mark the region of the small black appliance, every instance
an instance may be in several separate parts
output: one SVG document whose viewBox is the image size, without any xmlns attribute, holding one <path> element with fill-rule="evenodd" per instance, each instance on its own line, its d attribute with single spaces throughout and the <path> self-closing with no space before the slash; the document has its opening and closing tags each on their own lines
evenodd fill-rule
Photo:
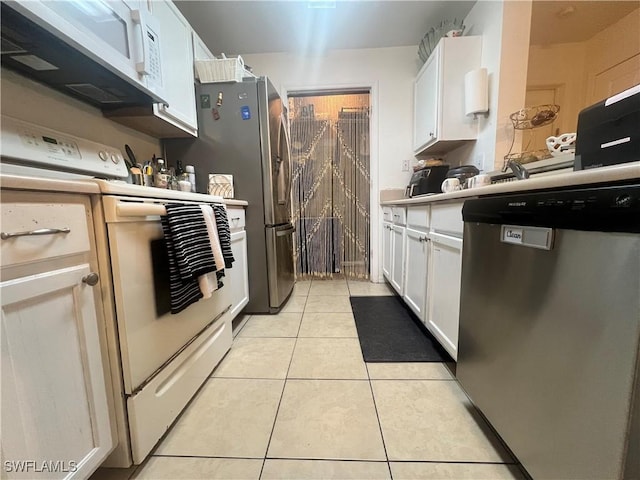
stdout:
<svg viewBox="0 0 640 480">
<path fill-rule="evenodd" d="M 441 186 L 446 177 L 449 170 L 449 165 L 438 165 L 424 168 L 413 173 L 409 184 L 407 187 L 407 196 L 412 197 L 425 194 L 434 193 L 442 193 Z"/>
</svg>

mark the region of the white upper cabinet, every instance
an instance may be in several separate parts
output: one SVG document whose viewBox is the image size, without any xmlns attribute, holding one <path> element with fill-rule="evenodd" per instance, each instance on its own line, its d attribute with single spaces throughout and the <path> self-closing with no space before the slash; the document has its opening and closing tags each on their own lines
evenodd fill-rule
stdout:
<svg viewBox="0 0 640 480">
<path fill-rule="evenodd" d="M 445 153 L 457 147 L 464 141 L 477 139 L 478 121 L 464 114 L 464 77 L 466 73 L 480 67 L 481 49 L 481 36 L 442 38 L 416 77 L 414 87 L 414 153 Z"/>
<path fill-rule="evenodd" d="M 214 54 L 211 52 L 207 46 L 198 35 L 195 31 L 192 31 L 192 35 L 193 53 L 194 60 L 211 60 L 216 58 Z"/>
<path fill-rule="evenodd" d="M 161 47 L 163 70 L 163 82 L 165 97 L 169 103 L 168 106 L 156 104 L 153 112 L 159 117 L 192 135 L 197 137 L 197 117 L 193 69 L 192 30 L 190 25 L 171 1 L 153 2 L 153 16 L 158 20 L 162 34 Z"/>
</svg>

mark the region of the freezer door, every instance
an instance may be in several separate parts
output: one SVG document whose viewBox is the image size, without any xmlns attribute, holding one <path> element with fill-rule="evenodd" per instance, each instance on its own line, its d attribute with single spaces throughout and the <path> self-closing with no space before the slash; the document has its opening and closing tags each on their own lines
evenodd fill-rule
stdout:
<svg viewBox="0 0 640 480">
<path fill-rule="evenodd" d="M 259 98 L 259 104 L 268 106 L 260 116 L 260 124 L 264 178 L 263 182 L 265 213 L 265 224 L 271 226 L 290 222 L 291 214 L 291 174 L 289 136 L 286 108 L 274 87 L 267 79 L 260 79 L 264 82 L 259 84 L 258 92 Z"/>
<path fill-rule="evenodd" d="M 291 293 L 295 281 L 294 276 L 293 251 L 293 235 L 295 228 L 291 223 L 276 227 L 266 227 L 269 294 L 270 309 L 274 311 L 278 310 Z"/>
</svg>

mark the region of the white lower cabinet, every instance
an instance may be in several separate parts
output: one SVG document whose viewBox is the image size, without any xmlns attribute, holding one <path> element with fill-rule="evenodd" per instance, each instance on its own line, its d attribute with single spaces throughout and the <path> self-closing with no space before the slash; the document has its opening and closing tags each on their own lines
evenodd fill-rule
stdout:
<svg viewBox="0 0 640 480">
<path fill-rule="evenodd" d="M 249 300 L 248 271 L 247 254 L 247 240 L 246 231 L 242 230 L 231 234 L 231 248 L 235 260 L 231 269 L 226 269 L 225 273 L 228 280 L 229 287 L 231 288 L 232 304 L 230 312 L 232 318 L 235 318 L 247 304 Z"/>
<path fill-rule="evenodd" d="M 463 241 L 459 238 L 432 232 L 428 235 L 430 240 L 429 277 L 429 283 L 427 303 L 428 307 L 427 318 L 427 326 L 441 344 L 453 358 L 457 360 L 459 319 L 460 288 L 461 280 L 462 248 Z"/>
<path fill-rule="evenodd" d="M 2 193 L 2 229 L 4 234 L 17 234 L 0 242 L 3 260 L 0 293 L 2 311 L 1 326 L 1 350 L 2 392 L 1 396 L 2 452 L 2 478 L 68 479 L 87 478 L 102 462 L 114 447 L 107 397 L 108 393 L 102 354 L 101 337 L 102 322 L 100 292 L 100 279 L 97 273 L 89 201 L 79 196 L 17 192 Z M 40 235 L 25 235 L 26 231 L 40 229 Z"/>
<path fill-rule="evenodd" d="M 392 247 L 391 248 L 391 276 L 390 283 L 399 295 L 403 295 L 404 282 L 405 238 L 405 227 L 393 224 L 391 232 L 392 241 L 391 242 Z"/>
<path fill-rule="evenodd" d="M 407 304 L 424 324 L 426 322 L 425 307 L 426 309 L 427 286 L 428 250 L 428 240 L 427 233 L 407 228 L 406 231 L 406 278 L 404 292 L 404 299 Z"/>
<path fill-rule="evenodd" d="M 383 222 L 383 232 L 382 247 L 383 255 L 382 264 L 383 276 L 391 283 L 391 268 L 392 258 L 391 254 L 392 250 L 392 224 L 388 222 Z"/>
<path fill-rule="evenodd" d="M 382 207 L 387 217 L 383 219 L 383 239 L 382 258 L 383 274 L 404 301 L 451 356 L 457 360 L 463 231 L 462 212 L 463 201 L 445 201 L 406 207 Z"/>
</svg>

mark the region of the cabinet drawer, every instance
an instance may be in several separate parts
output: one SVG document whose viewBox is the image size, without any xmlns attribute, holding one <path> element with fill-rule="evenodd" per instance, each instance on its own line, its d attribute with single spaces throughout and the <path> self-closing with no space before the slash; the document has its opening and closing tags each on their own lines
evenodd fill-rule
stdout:
<svg viewBox="0 0 640 480">
<path fill-rule="evenodd" d="M 444 232 L 462 236 L 463 232 L 463 226 L 462 213 L 463 201 L 449 203 L 437 204 L 431 205 L 431 228 L 435 231 Z"/>
<path fill-rule="evenodd" d="M 392 222 L 393 217 L 392 214 L 392 208 L 390 207 L 383 207 L 383 220 L 388 222 Z"/>
<path fill-rule="evenodd" d="M 227 210 L 228 217 L 230 229 L 232 231 L 243 230 L 245 227 L 245 212 L 244 208 L 232 207 L 228 207 Z"/>
<path fill-rule="evenodd" d="M 40 260 L 85 252 L 89 251 L 91 247 L 88 228 L 89 222 L 89 212 L 83 203 L 47 203 L 7 202 L 1 204 L 1 230 L 3 234 L 13 234 L 27 232 L 42 231 L 43 235 L 22 235 L 0 240 L 0 249 L 3 266 L 34 262 Z M 69 229 L 68 233 L 55 233 L 53 229 Z"/>
<path fill-rule="evenodd" d="M 429 228 L 429 220 L 430 208 L 427 204 L 427 206 L 413 207 L 409 207 L 407 211 L 407 227 L 425 231 Z"/>
<path fill-rule="evenodd" d="M 394 224 L 401 225 L 405 225 L 406 223 L 406 208 L 404 207 L 392 207 L 392 220 Z"/>
</svg>

